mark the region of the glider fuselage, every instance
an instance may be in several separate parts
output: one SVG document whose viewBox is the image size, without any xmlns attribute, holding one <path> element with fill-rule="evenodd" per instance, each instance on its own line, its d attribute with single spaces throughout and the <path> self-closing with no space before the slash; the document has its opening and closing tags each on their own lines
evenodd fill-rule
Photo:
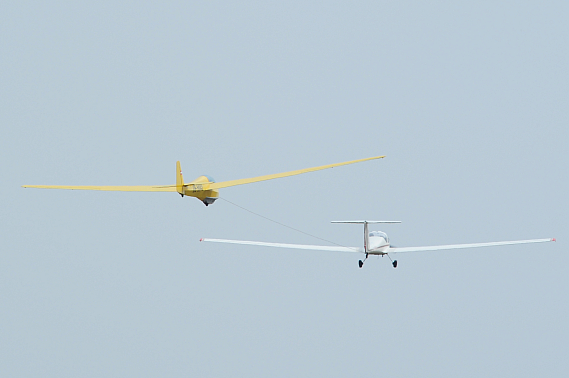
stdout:
<svg viewBox="0 0 569 378">
<path fill-rule="evenodd" d="M 219 198 L 219 191 L 209 188 L 211 184 L 216 182 L 211 177 L 205 176 L 201 176 L 193 181 L 182 186 L 178 191 L 182 196 L 189 196 L 197 198 L 207 205 L 212 204 L 215 200 Z"/>
</svg>

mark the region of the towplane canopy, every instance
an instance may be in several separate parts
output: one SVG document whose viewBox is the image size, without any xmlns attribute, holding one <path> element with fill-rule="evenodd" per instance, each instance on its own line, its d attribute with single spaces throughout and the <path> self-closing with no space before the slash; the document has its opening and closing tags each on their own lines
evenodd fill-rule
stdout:
<svg viewBox="0 0 569 378">
<path fill-rule="evenodd" d="M 180 164 L 179 160 L 176 164 L 176 185 L 138 186 L 77 186 L 55 185 L 22 185 L 25 188 L 57 189 L 80 190 L 114 191 L 131 192 L 176 192 L 182 196 L 188 196 L 195 197 L 202 201 L 206 206 L 214 202 L 219 196 L 219 189 L 234 186 L 291 176 L 322 170 L 330 168 L 382 158 L 386 156 L 377 156 L 373 157 L 326 165 L 281 173 L 267 175 L 250 178 L 227 181 L 216 183 L 210 176 L 201 176 L 189 183 L 184 183 Z"/>
</svg>

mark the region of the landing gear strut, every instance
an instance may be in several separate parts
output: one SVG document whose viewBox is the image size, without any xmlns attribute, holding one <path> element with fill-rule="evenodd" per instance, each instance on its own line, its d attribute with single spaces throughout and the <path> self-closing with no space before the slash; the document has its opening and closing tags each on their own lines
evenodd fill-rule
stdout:
<svg viewBox="0 0 569 378">
<path fill-rule="evenodd" d="M 368 255 L 366 252 L 366 256 L 364 260 L 362 261 L 363 260 L 359 260 L 359 268 L 362 268 L 364 264 L 368 257 Z"/>
<path fill-rule="evenodd" d="M 397 260 L 392 260 L 390 256 L 387 254 L 387 255 L 391 261 L 394 268 L 396 268 L 398 263 L 397 264 Z"/>
</svg>

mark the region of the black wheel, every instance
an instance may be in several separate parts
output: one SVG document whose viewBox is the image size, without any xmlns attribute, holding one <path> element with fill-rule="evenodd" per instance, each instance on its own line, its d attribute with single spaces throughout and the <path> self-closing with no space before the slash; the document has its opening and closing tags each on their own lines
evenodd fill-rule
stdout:
<svg viewBox="0 0 569 378">
<path fill-rule="evenodd" d="M 394 260 L 393 263 L 392 262 L 394 268 L 398 267 L 397 266 L 397 260 Z"/>
<path fill-rule="evenodd" d="M 363 261 L 361 260 L 359 260 L 359 268 L 362 268 L 363 266 Z"/>
</svg>

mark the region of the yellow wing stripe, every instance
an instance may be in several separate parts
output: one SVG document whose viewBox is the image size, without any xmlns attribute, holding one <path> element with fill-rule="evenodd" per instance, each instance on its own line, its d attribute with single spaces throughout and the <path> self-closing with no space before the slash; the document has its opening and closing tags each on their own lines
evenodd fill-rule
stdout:
<svg viewBox="0 0 569 378">
<path fill-rule="evenodd" d="M 49 185 L 23 185 L 24 188 L 31 188 L 54 189 L 83 190 L 113 191 L 134 192 L 176 192 L 176 185 L 164 186 L 71 186 Z"/>
<path fill-rule="evenodd" d="M 256 177 L 252 178 L 235 180 L 216 183 L 212 183 L 206 187 L 211 190 L 251 183 L 268 180 L 285 177 L 292 176 L 315 171 L 336 167 L 346 165 L 352 164 L 365 161 L 383 158 L 386 156 L 377 156 L 368 158 L 333 164 L 310 168 L 303 169 L 287 172 Z"/>
</svg>

